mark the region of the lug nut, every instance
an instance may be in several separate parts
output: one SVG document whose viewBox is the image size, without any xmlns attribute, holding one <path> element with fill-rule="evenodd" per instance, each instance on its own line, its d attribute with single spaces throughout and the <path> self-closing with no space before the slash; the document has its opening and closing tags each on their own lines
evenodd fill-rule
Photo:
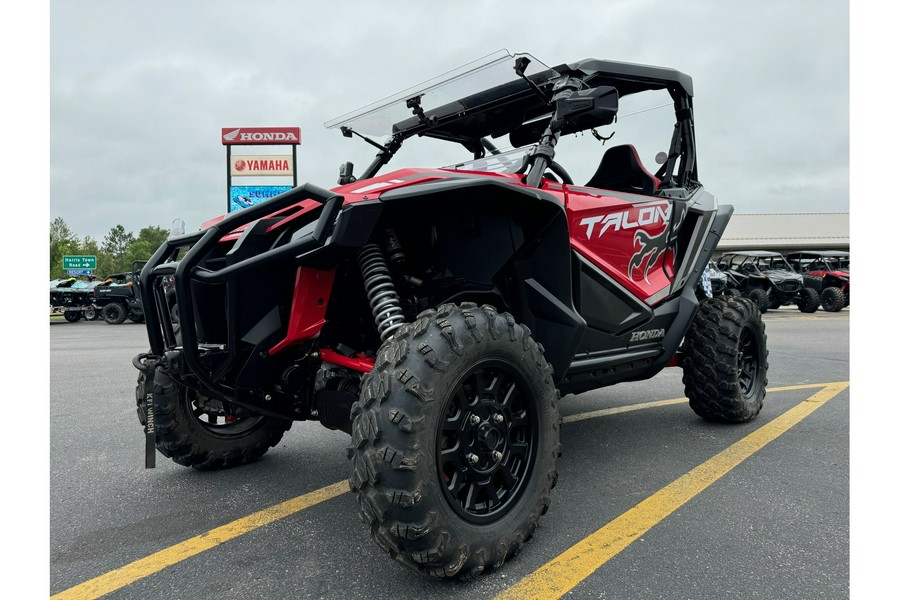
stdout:
<svg viewBox="0 0 900 600">
<path fill-rule="evenodd" d="M 491 455 L 493 460 L 495 461 L 499 461 L 502 457 L 502 455 L 500 451 L 494 450 Z"/>
<path fill-rule="evenodd" d="M 471 424 L 476 425 L 480 424 L 481 422 L 481 418 L 476 415 L 472 415 L 470 419 Z"/>
<path fill-rule="evenodd" d="M 472 453 L 467 454 L 467 459 L 470 464 L 476 464 L 479 462 L 479 458 L 476 454 Z"/>
<path fill-rule="evenodd" d="M 504 420 L 503 415 L 498 413 L 493 416 L 493 421 L 498 424 L 503 422 Z"/>
</svg>

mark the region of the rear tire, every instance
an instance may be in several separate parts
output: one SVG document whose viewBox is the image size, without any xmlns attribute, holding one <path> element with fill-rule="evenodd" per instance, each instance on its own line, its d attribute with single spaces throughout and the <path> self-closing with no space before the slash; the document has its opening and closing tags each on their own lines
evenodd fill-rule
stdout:
<svg viewBox="0 0 900 600">
<path fill-rule="evenodd" d="M 768 362 L 767 339 L 764 324 L 756 304 L 746 298 L 717 298 L 702 304 L 687 332 L 682 350 L 683 382 L 690 407 L 702 418 L 715 422 L 739 423 L 751 420 L 760 413 L 766 393 Z"/>
<path fill-rule="evenodd" d="M 123 305 L 117 302 L 112 302 L 112 303 L 105 305 L 102 310 L 101 315 L 106 322 L 111 325 L 123 323 L 127 317 L 127 311 Z"/>
<path fill-rule="evenodd" d="M 448 304 L 423 312 L 413 324 L 406 324 L 381 347 L 373 371 L 363 378 L 361 397 L 352 407 L 351 488 L 360 503 L 362 517 L 378 545 L 399 562 L 435 578 L 470 579 L 504 564 L 531 538 L 550 503 L 549 494 L 557 479 L 556 464 L 560 452 L 558 394 L 541 346 L 532 339 L 530 331 L 507 314 L 498 314 L 493 307 L 464 303 L 460 306 Z"/>
<path fill-rule="evenodd" d="M 222 402 L 201 396 L 184 388 L 171 379 L 165 371 L 158 369 L 154 377 L 154 413 L 157 430 L 156 450 L 177 463 L 199 470 L 212 470 L 233 467 L 255 461 L 280 441 L 284 434 L 292 425 L 291 421 L 255 414 L 236 418 L 229 424 Z M 144 425 L 143 411 L 145 375 L 141 373 L 138 379 L 137 394 L 139 418 Z"/>
<path fill-rule="evenodd" d="M 800 311 L 804 313 L 813 313 L 817 311 L 819 306 L 819 294 L 812 288 L 807 287 L 800 290 L 796 298 L 796 303 Z"/>
<path fill-rule="evenodd" d="M 838 312 L 844 308 L 846 301 L 843 293 L 838 287 L 828 287 L 823 290 L 821 296 L 821 305 L 824 310 L 828 312 Z"/>
<path fill-rule="evenodd" d="M 82 315 L 80 311 L 64 311 L 64 317 L 66 321 L 74 323 L 81 319 Z"/>
</svg>

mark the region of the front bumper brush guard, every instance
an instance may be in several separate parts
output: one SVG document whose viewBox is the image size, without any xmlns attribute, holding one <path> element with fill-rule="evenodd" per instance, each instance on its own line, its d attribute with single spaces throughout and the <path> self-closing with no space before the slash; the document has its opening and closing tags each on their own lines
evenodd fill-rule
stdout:
<svg viewBox="0 0 900 600">
<path fill-rule="evenodd" d="M 141 272 L 141 293 L 152 356 L 162 356 L 175 345 L 175 336 L 165 292 L 161 284 L 163 277 L 174 275 L 175 301 L 178 307 L 183 361 L 200 383 L 211 391 L 233 401 L 237 400 L 235 390 L 215 380 L 201 362 L 201 354 L 194 321 L 192 282 L 213 283 L 225 283 L 263 265 L 293 257 L 299 264 L 307 254 L 324 247 L 332 232 L 344 201 L 342 197 L 308 182 L 255 206 L 240 210 L 203 231 L 170 238 L 156 251 Z M 314 231 L 288 243 L 215 271 L 211 271 L 198 267 L 222 239 L 237 228 L 295 205 L 304 200 L 313 200 L 323 205 Z M 175 260 L 180 249 L 191 247 L 180 261 Z M 234 339 L 233 325 L 228 322 L 228 340 Z"/>
</svg>

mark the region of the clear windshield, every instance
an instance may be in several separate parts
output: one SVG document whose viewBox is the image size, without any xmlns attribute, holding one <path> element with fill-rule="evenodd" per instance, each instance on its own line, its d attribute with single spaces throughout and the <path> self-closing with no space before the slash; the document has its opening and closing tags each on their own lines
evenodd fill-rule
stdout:
<svg viewBox="0 0 900 600">
<path fill-rule="evenodd" d="M 447 165 L 440 168 L 455 170 L 476 171 L 509 174 L 515 173 L 522 167 L 523 161 L 531 150 L 533 146 L 526 146 L 524 147 L 515 149 L 497 154 L 490 154 L 480 159 L 470 160 L 455 164 Z"/>
<path fill-rule="evenodd" d="M 407 106 L 407 100 L 419 97 L 421 109 L 426 112 L 445 106 L 451 111 L 453 102 L 480 92 L 519 79 L 514 70 L 515 57 L 526 56 L 532 61 L 528 69 L 529 74 L 549 68 L 527 54 L 512 55 L 506 50 L 501 50 L 382 100 L 324 123 L 326 128 L 349 127 L 362 134 L 372 136 L 388 136 L 393 134 L 393 126 L 414 116 L 413 109 Z"/>
</svg>

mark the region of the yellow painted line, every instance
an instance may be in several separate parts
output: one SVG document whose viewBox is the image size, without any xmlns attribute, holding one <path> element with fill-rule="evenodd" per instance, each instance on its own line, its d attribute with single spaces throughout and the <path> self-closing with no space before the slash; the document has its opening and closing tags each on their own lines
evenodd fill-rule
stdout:
<svg viewBox="0 0 900 600">
<path fill-rule="evenodd" d="M 78 585 L 51 597 L 51 600 L 95 599 L 121 588 L 170 566 L 258 528 L 345 493 L 349 491 L 348 482 L 342 481 L 300 496 L 252 514 L 207 532 Z"/>
<path fill-rule="evenodd" d="M 778 437 L 849 386 L 849 382 L 840 382 L 827 385 L 820 391 L 763 426 L 630 509 L 497 596 L 495 600 L 532 599 L 551 599 L 560 598 L 647 531 L 753 454 Z"/>
<path fill-rule="evenodd" d="M 225 542 L 277 520 L 284 518 L 349 491 L 347 481 L 341 481 L 252 514 L 182 542 L 54 595 L 50 600 L 82 600 L 98 598 Z M 563 422 L 568 422 L 634 410 L 644 409 L 687 401 L 686 397 L 677 399 L 650 402 L 587 413 L 566 417 Z M 774 392 L 823 387 L 830 384 L 819 383 L 767 389 L 769 393 Z"/>
<path fill-rule="evenodd" d="M 565 416 L 562 420 L 563 423 L 568 423 L 622 413 L 646 409 L 666 406 L 689 402 L 686 397 L 672 399 L 647 402 L 581 413 Z M 767 393 L 781 392 L 799 390 L 821 388 L 832 384 L 828 383 L 818 383 L 816 384 L 806 384 L 771 388 L 767 388 Z"/>
</svg>

